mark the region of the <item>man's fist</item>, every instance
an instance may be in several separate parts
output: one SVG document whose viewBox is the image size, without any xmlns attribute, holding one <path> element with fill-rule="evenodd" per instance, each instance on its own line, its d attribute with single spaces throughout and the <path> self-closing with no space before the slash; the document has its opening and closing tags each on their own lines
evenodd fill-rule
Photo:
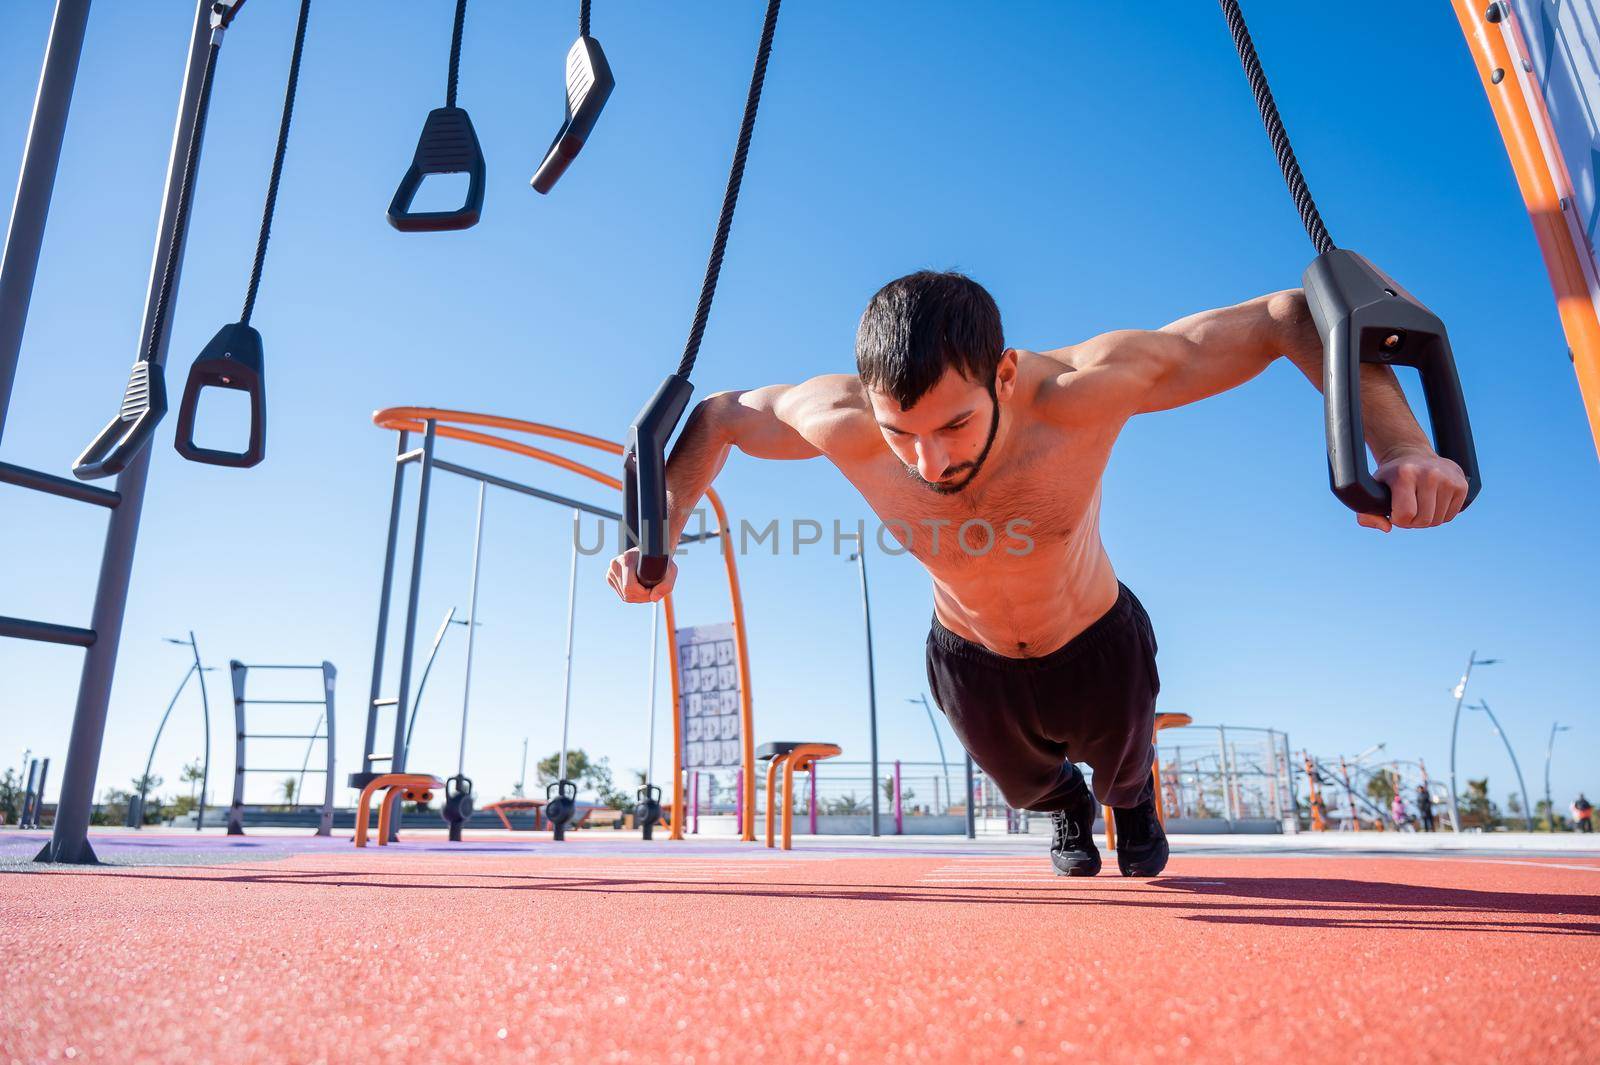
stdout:
<svg viewBox="0 0 1600 1065">
<path fill-rule="evenodd" d="M 1467 479 L 1459 466 L 1453 461 L 1440 457 L 1431 450 L 1419 447 L 1402 449 L 1390 453 L 1374 473 L 1375 478 L 1389 487 L 1391 494 L 1391 512 L 1388 518 L 1365 514 L 1357 515 L 1359 524 L 1386 532 L 1393 528 L 1426 528 L 1440 525 L 1453 519 L 1460 511 L 1466 499 L 1468 488 Z"/>
<path fill-rule="evenodd" d="M 640 552 L 638 548 L 632 548 L 613 559 L 608 570 L 607 581 L 624 602 L 635 603 L 655 602 L 664 599 L 673 588 L 678 570 L 675 560 L 669 559 L 666 573 L 661 582 L 649 589 L 639 582 L 638 571 Z"/>
</svg>

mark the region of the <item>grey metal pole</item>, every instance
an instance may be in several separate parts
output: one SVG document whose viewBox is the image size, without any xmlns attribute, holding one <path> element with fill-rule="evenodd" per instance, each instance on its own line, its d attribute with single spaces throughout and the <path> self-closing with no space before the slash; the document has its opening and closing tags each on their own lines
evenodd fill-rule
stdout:
<svg viewBox="0 0 1600 1065">
<path fill-rule="evenodd" d="M 243 809 L 246 762 L 245 688 L 249 667 L 237 660 L 230 660 L 230 678 L 233 695 L 235 718 L 235 773 L 233 790 L 226 825 L 226 834 L 231 835 L 243 835 Z"/>
<path fill-rule="evenodd" d="M 156 749 L 171 712 L 190 678 L 195 673 L 196 667 L 191 664 L 185 673 L 178 687 L 171 698 L 159 722 L 148 756 L 144 772 L 140 779 L 139 791 L 135 802 L 130 804 L 127 818 L 126 827 L 133 828 L 142 828 L 144 807 L 146 802 L 147 787 Z"/>
<path fill-rule="evenodd" d="M 324 728 L 326 763 L 325 768 L 324 801 L 320 815 L 317 836 L 331 836 L 334 799 L 336 788 L 336 760 L 337 744 L 335 703 L 337 670 L 331 662 L 324 660 L 320 663 L 324 689 Z"/>
<path fill-rule="evenodd" d="M 653 777 L 653 757 L 655 738 L 658 677 L 657 670 L 659 653 L 660 611 L 660 604 L 658 600 L 651 605 L 652 628 L 651 649 L 651 663 L 649 672 L 647 765 L 644 784 L 651 784 Z M 815 774 L 814 768 L 811 774 L 814 780 Z"/>
<path fill-rule="evenodd" d="M 558 780 L 563 781 L 567 780 L 567 764 L 570 711 L 571 680 L 578 551 L 576 538 L 574 537 L 569 582 L 569 597 L 565 652 L 562 739 L 559 759 Z M 574 525 L 580 520 L 580 511 L 573 510 Z"/>
<path fill-rule="evenodd" d="M 27 776 L 18 822 L 19 829 L 29 827 L 30 816 L 35 799 L 35 789 L 39 760 L 34 759 L 27 762 Z"/>
<path fill-rule="evenodd" d="M 397 453 L 393 474 L 393 483 L 386 541 L 385 556 L 376 629 L 373 659 L 366 713 L 362 774 L 372 773 L 371 760 L 375 747 L 377 721 L 385 655 L 388 621 L 392 596 L 393 577 L 406 464 L 398 459 L 408 452 L 410 433 L 401 431 L 398 435 Z"/>
<path fill-rule="evenodd" d="M 945 781 L 947 798 L 953 797 L 953 790 L 950 779 L 949 769 L 941 734 L 938 729 L 931 707 L 925 694 L 920 694 L 916 699 L 908 699 L 907 702 L 920 702 L 928 716 L 931 728 L 935 737 Z"/>
<path fill-rule="evenodd" d="M 1235 819 L 1232 791 L 1230 784 L 1227 753 L 1226 731 L 1224 726 L 1219 725 L 1219 769 L 1225 819 L 1231 822 Z"/>
<path fill-rule="evenodd" d="M 33 805 L 31 827 L 36 828 L 42 828 L 42 811 L 50 764 L 50 758 L 46 757 L 42 761 Z"/>
<path fill-rule="evenodd" d="M 415 527 L 403 639 L 394 733 L 390 767 L 392 772 L 402 772 L 406 769 L 405 731 L 409 701 L 414 648 L 432 471 L 432 463 L 436 434 L 436 422 L 429 418 L 425 423 L 422 460 L 420 468 L 418 506 Z"/>
<path fill-rule="evenodd" d="M 1456 752 L 1461 710 L 1467 685 L 1474 665 L 1484 665 L 1497 663 L 1500 659 L 1491 659 L 1477 660 L 1475 649 L 1469 655 L 1469 661 L 1455 691 L 1456 699 L 1452 725 L 1450 766 L 1449 767 L 1449 795 L 1452 830 L 1459 833 L 1460 829 L 1456 781 Z"/>
<path fill-rule="evenodd" d="M 1496 733 L 1501 739 L 1510 757 L 1518 780 L 1519 788 L 1522 794 L 1525 825 L 1527 831 L 1533 832 L 1532 810 L 1520 766 L 1508 738 L 1499 725 L 1498 721 L 1486 701 L 1480 699 L 1479 706 L 1489 717 Z"/>
<path fill-rule="evenodd" d="M 974 786 L 973 763 L 969 754 L 965 759 L 966 826 L 966 834 L 968 839 L 975 839 L 975 831 L 976 823 L 974 803 Z"/>
<path fill-rule="evenodd" d="M 98 861 L 87 837 L 97 773 L 152 450 L 145 447 L 115 483 L 122 502 L 110 512 L 90 626 L 96 634 L 95 642 L 85 653 L 52 839 L 35 859 L 44 862 L 94 864 Z M 193 120 L 204 64 L 209 50 L 211 0 L 198 0 L 173 138 L 138 350 L 149 349 L 165 259 L 176 219 L 183 161 L 194 132 Z M 154 338 L 154 364 L 164 364 L 173 316 L 166 315 L 162 335 Z M 179 284 L 184 248 L 177 247 L 172 265 L 174 287 Z"/>
<path fill-rule="evenodd" d="M 1550 826 L 1550 831 L 1555 833 L 1557 824 L 1553 802 L 1550 775 L 1554 741 L 1557 733 L 1561 731 L 1566 731 L 1567 727 L 1553 722 L 1548 742 L 1544 770 L 1544 788 L 1547 810 L 1547 816 Z"/>
<path fill-rule="evenodd" d="M 869 592 L 863 550 L 851 554 L 851 560 L 857 562 L 860 579 L 864 616 L 865 641 L 869 691 L 869 743 L 872 781 L 871 800 L 871 837 L 879 836 L 880 797 L 879 790 L 879 760 L 874 663 Z"/>
<path fill-rule="evenodd" d="M 41 72 L 3 253 L 0 253 L 0 438 L 3 434 L 58 166 L 91 0 L 57 0 Z"/>
<path fill-rule="evenodd" d="M 467 641 L 457 772 L 457 776 L 464 775 L 464 756 L 467 731 L 472 667 L 473 663 L 482 539 L 484 523 L 486 484 L 480 481 L 477 501 L 474 550 L 472 559 Z"/>
<path fill-rule="evenodd" d="M 513 794 L 518 797 L 523 797 L 525 790 L 525 785 L 527 754 L 529 739 L 525 736 L 522 747 L 522 754 L 521 769 L 519 778 L 513 790 Z"/>
<path fill-rule="evenodd" d="M 432 642 L 429 654 L 417 686 L 417 690 L 413 699 L 405 734 L 405 745 L 408 752 L 413 740 L 415 723 L 424 691 L 438 652 L 451 623 L 454 619 L 455 607 L 450 606 Z"/>
<path fill-rule="evenodd" d="M 205 681 L 205 670 L 201 663 L 196 640 L 193 630 L 189 631 L 189 642 L 194 658 L 194 666 L 198 679 L 202 702 L 204 737 L 202 779 L 197 812 L 196 832 L 203 828 L 206 808 L 206 791 L 209 783 L 210 735 L 209 701 Z"/>
</svg>

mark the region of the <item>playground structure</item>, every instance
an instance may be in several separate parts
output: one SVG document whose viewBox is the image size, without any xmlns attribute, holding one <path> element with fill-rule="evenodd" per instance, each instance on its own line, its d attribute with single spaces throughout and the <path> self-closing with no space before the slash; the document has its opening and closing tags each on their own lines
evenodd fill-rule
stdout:
<svg viewBox="0 0 1600 1065">
<path fill-rule="evenodd" d="M 435 451 L 439 437 L 502 450 L 552 465 L 619 491 L 622 482 L 571 458 L 481 429 L 495 429 L 566 442 L 620 456 L 622 446 L 590 435 L 533 422 L 480 413 L 420 407 L 393 407 L 375 412 L 373 424 L 398 434 L 361 768 L 349 777 L 350 787 L 363 788 L 382 775 L 409 773 L 407 738 L 417 620 L 432 476 L 438 470 L 608 520 L 621 526 L 623 514 L 437 457 Z M 720 496 L 712 489 L 707 494 L 717 525 L 702 536 L 718 543 L 726 568 L 732 613 L 736 663 L 739 680 L 743 794 L 755 795 L 753 724 L 747 639 L 731 528 Z M 407 579 L 397 696 L 382 695 L 406 468 L 418 465 L 418 501 Z M 674 713 L 672 806 L 668 820 L 670 839 L 684 838 L 684 782 L 681 714 Z M 672 707 L 679 708 L 682 688 L 673 604 L 670 594 L 661 601 L 666 630 Z M 390 751 L 377 750 L 381 713 L 392 712 L 393 737 Z M 753 801 L 742 810 L 741 839 L 755 841 Z M 574 794 L 555 796 L 556 802 L 574 802 Z M 553 822 L 565 822 L 547 808 L 545 812 Z M 421 437 L 421 447 L 411 446 L 416 436 Z M 683 540 L 702 539 L 701 533 Z"/>
<path fill-rule="evenodd" d="M 331 834 L 336 783 L 335 756 L 335 694 L 336 668 L 326 660 L 314 665 L 282 664 L 248 664 L 233 659 L 230 663 L 236 730 L 234 786 L 227 824 L 228 835 L 243 835 L 246 776 L 251 773 L 297 774 L 297 785 L 291 801 L 300 805 L 305 774 L 323 775 L 325 783 L 316 835 L 325 836 Z M 321 698 L 251 698 L 246 695 L 249 672 L 317 672 L 321 679 Z M 320 707 L 316 722 L 309 732 L 249 732 L 247 726 L 247 707 Z M 261 741 L 306 741 L 306 752 L 301 767 L 260 767 L 249 764 L 247 757 L 247 739 Z M 310 768 L 310 759 L 318 741 L 324 745 L 325 766 Z"/>
</svg>

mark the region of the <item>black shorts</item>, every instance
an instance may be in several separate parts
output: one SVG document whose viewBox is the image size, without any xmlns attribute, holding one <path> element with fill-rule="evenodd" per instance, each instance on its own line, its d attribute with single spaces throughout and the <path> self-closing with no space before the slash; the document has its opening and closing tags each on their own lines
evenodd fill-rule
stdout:
<svg viewBox="0 0 1600 1065">
<path fill-rule="evenodd" d="M 1155 662 L 1157 646 L 1149 618 L 1132 591 L 1119 583 L 1119 597 L 1111 609 L 1061 648 L 1039 658 L 1010 658 L 964 639 L 934 620 L 927 642 L 927 671 L 934 698 L 973 760 L 996 783 L 1011 807 L 1040 811 L 1066 809 L 1082 801 L 1086 785 L 1074 761 L 1091 766 L 1094 796 L 1103 804 L 1125 808 L 1137 805 L 1151 785 L 1155 702 L 1160 684 Z"/>
</svg>

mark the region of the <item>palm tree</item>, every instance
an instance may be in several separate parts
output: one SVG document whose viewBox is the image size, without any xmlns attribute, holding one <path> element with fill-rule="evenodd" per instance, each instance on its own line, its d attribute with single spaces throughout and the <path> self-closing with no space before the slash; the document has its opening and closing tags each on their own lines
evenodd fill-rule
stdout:
<svg viewBox="0 0 1600 1065">
<path fill-rule="evenodd" d="M 286 805 L 292 808 L 294 806 L 296 794 L 296 778 L 291 776 L 282 779 L 280 783 L 280 791 Z"/>
</svg>

